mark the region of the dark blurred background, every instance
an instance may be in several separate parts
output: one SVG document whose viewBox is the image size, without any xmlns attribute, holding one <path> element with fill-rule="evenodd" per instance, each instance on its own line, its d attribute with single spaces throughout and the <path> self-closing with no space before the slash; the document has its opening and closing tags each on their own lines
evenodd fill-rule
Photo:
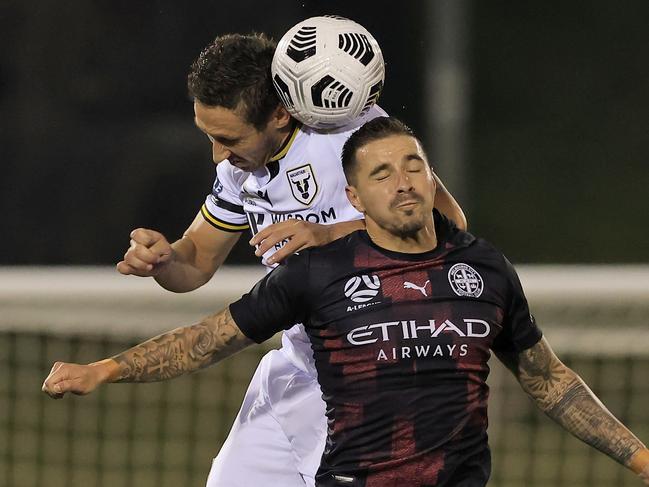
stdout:
<svg viewBox="0 0 649 487">
<path fill-rule="evenodd" d="M 185 77 L 190 63 L 216 35 L 228 32 L 266 31 L 277 39 L 293 24 L 309 16 L 334 13 L 355 19 L 371 31 L 381 44 L 387 64 L 386 86 L 379 104 L 421 133 L 434 159 L 445 153 L 450 161 L 434 161 L 442 178 L 466 209 L 471 230 L 498 245 L 514 262 L 647 262 L 649 164 L 649 1 L 525 2 L 452 0 L 429 2 L 359 1 L 157 1 L 1 0 L 0 9 L 0 264 L 113 264 L 122 258 L 132 229 L 141 226 L 158 229 L 174 240 L 189 225 L 211 186 L 214 172 L 207 140 L 194 128 L 192 106 L 186 94 Z M 255 262 L 243 239 L 230 262 Z M 451 151 L 439 150 L 448 138 L 442 130 L 446 119 L 451 120 Z"/>
</svg>

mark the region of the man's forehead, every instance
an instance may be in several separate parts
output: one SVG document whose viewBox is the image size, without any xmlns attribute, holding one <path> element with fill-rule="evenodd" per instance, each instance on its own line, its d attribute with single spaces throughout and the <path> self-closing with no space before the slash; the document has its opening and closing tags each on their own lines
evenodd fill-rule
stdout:
<svg viewBox="0 0 649 487">
<path fill-rule="evenodd" d="M 392 135 L 369 142 L 358 149 L 357 157 L 374 162 L 380 162 L 393 161 L 413 155 L 425 160 L 425 153 L 419 142 L 415 137 L 407 135 Z"/>
<path fill-rule="evenodd" d="M 232 136 L 239 136 L 242 132 L 246 132 L 251 129 L 248 125 L 236 111 L 222 107 L 208 107 L 195 101 L 194 106 L 195 117 L 194 122 L 197 127 L 204 132 L 215 135 L 220 135 L 225 137 Z"/>
</svg>

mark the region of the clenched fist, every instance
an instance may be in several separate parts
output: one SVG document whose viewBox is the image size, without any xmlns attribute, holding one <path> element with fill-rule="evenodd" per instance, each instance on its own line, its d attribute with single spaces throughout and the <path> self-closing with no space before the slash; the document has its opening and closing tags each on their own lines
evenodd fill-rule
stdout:
<svg viewBox="0 0 649 487">
<path fill-rule="evenodd" d="M 42 391 L 46 393 L 52 398 L 59 399 L 63 397 L 65 393 L 70 392 L 79 395 L 84 395 L 93 391 L 99 385 L 107 380 L 109 376 L 109 368 L 108 364 L 101 362 L 88 365 L 84 365 L 60 362 L 55 362 L 48 376 L 45 380 L 42 386 Z"/>
<path fill-rule="evenodd" d="M 124 260 L 117 263 L 117 270 L 124 275 L 134 275 L 144 277 L 149 277 L 156 276 L 172 257 L 173 250 L 166 238 L 161 233 L 149 229 L 139 228 L 131 232 L 130 246 L 124 256 Z"/>
</svg>

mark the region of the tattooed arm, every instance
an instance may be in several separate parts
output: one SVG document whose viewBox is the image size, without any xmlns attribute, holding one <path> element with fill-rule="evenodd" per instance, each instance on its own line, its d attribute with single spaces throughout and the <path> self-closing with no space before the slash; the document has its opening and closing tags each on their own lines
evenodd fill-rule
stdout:
<svg viewBox="0 0 649 487">
<path fill-rule="evenodd" d="M 593 393 L 579 376 L 559 360 L 551 349 L 544 337 L 534 346 L 517 354 L 498 354 L 499 357 L 514 374 L 522 387 L 542 411 L 569 432 L 586 443 L 594 447 L 638 474 L 645 484 L 649 486 L 649 452 L 642 442 L 612 415 Z"/>
<path fill-rule="evenodd" d="M 228 307 L 219 313 L 207 317 L 197 324 L 173 330 L 155 337 L 111 358 L 87 365 L 71 364 L 56 362 L 41 389 L 54 398 L 60 398 L 67 392 L 78 394 L 87 394 L 104 382 L 150 382 L 170 379 L 199 369 L 215 363 L 254 343 L 242 333 L 234 321 Z"/>
</svg>

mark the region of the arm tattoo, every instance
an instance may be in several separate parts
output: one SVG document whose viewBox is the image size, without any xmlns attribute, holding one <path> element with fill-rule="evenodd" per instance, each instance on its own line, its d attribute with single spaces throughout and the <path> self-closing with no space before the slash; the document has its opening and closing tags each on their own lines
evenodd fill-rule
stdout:
<svg viewBox="0 0 649 487">
<path fill-rule="evenodd" d="M 119 366 L 119 376 L 115 382 L 150 382 L 170 379 L 199 369 L 217 362 L 253 343 L 240 331 L 227 308 L 221 312 L 208 317 L 196 324 L 183 328 L 179 328 L 153 338 L 113 357 Z"/>
<path fill-rule="evenodd" d="M 576 373 L 562 363 L 553 352 L 546 340 L 542 339 L 539 343 L 514 358 L 509 357 L 509 364 L 524 390 L 529 394 L 542 411 L 573 435 L 624 465 L 628 466 L 633 455 L 644 446 L 634 435 L 611 414 Z"/>
</svg>

